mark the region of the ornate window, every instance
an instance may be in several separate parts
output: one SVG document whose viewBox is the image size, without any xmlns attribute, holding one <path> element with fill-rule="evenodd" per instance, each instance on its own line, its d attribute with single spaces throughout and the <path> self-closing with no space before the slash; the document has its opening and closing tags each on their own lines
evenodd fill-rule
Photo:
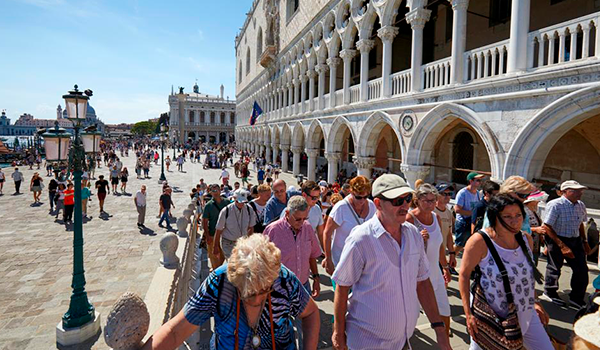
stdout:
<svg viewBox="0 0 600 350">
<path fill-rule="evenodd" d="M 211 112 L 210 117 L 210 124 L 215 124 L 215 112 Z"/>
<path fill-rule="evenodd" d="M 286 5 L 287 11 L 287 15 L 286 19 L 288 23 L 298 10 L 299 8 L 299 4 L 300 0 L 287 0 L 287 7 Z"/>
<path fill-rule="evenodd" d="M 231 124 L 235 124 L 235 113 L 231 113 L 230 116 L 230 120 Z"/>
<path fill-rule="evenodd" d="M 250 48 L 247 49 L 246 60 L 246 74 L 247 76 L 250 72 L 250 63 L 251 61 Z"/>
<path fill-rule="evenodd" d="M 242 62 L 241 59 L 239 63 L 238 76 L 238 83 L 239 85 L 242 81 L 242 75 L 243 69 Z"/>
<path fill-rule="evenodd" d="M 220 117 L 220 122 L 221 124 L 225 124 L 225 113 L 223 112 L 221 112 Z"/>
<path fill-rule="evenodd" d="M 257 48 L 256 61 L 258 62 L 263 52 L 263 36 L 262 29 L 263 28 L 259 27 L 257 38 Z"/>
<path fill-rule="evenodd" d="M 202 111 L 200 113 L 200 123 L 203 124 L 205 123 L 205 113 L 206 112 Z"/>
<path fill-rule="evenodd" d="M 194 123 L 194 111 L 189 111 L 189 123 Z"/>
</svg>

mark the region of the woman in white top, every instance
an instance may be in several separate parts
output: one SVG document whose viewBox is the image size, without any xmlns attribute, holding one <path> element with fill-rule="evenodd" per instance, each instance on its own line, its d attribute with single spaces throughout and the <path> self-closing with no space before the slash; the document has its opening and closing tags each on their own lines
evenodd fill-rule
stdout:
<svg viewBox="0 0 600 350">
<path fill-rule="evenodd" d="M 435 187 L 429 184 L 423 184 L 416 190 L 413 202 L 415 209 L 409 212 L 406 217 L 407 221 L 415 225 L 423 237 L 425 244 L 425 248 L 430 268 L 430 280 L 434 290 L 439 312 L 445 324 L 447 333 L 449 336 L 450 328 L 450 307 L 446 287 L 451 279 L 449 268 L 445 253 L 445 248 L 443 244 L 442 230 L 439 217 L 434 211 L 436 204 L 438 193 Z M 441 265 L 443 269 L 443 274 L 439 266 Z"/>
<path fill-rule="evenodd" d="M 470 275 L 477 265 L 480 271 L 479 284 L 484 292 L 486 301 L 498 316 L 507 317 L 510 305 L 507 300 L 507 295 L 499 269 L 486 244 L 483 234 L 489 237 L 500 258 L 505 266 L 525 348 L 540 350 L 550 350 L 554 349 L 544 328 L 550 319 L 539 302 L 536 302 L 535 281 L 542 282 L 542 276 L 535 267 L 531 250 L 534 241 L 530 235 L 520 230 L 526 214 L 522 202 L 508 194 L 500 194 L 492 197 L 488 205 L 487 214 L 490 225 L 479 234 L 474 234 L 467 242 L 463 256 L 459 277 L 459 288 L 467 323 L 467 327 L 471 337 L 479 331 L 477 323 L 471 311 Z M 479 345 L 472 339 L 469 349 L 480 349 Z"/>
<path fill-rule="evenodd" d="M 323 235 L 323 240 L 325 251 L 325 258 L 322 265 L 330 275 L 333 274 L 335 267 L 339 261 L 344 245 L 346 239 L 353 228 L 363 223 L 372 217 L 376 213 L 376 208 L 374 204 L 368 197 L 371 192 L 371 183 L 365 176 L 357 176 L 350 181 L 350 194 L 345 198 L 334 206 L 329 215 Z"/>
</svg>

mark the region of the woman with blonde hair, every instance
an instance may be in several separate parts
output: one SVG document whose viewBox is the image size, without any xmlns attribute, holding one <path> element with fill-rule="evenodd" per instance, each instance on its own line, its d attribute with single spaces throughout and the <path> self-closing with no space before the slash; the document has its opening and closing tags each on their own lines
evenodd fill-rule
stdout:
<svg viewBox="0 0 600 350">
<path fill-rule="evenodd" d="M 522 203 L 525 201 L 532 192 L 536 191 L 536 187 L 524 178 L 520 176 L 514 176 L 507 178 L 501 185 L 498 194 L 506 194 L 518 200 Z M 525 215 L 522 226 L 521 230 L 529 234 L 532 234 L 532 230 L 530 225 L 529 218 Z M 488 218 L 486 213 L 484 220 L 483 226 L 482 228 L 484 229 L 490 226 Z M 544 234 L 544 230 L 540 228 L 540 234 Z"/>
<path fill-rule="evenodd" d="M 154 333 L 145 344 L 143 349 L 175 349 L 212 316 L 215 330 L 211 343 L 211 349 L 296 349 L 291 317 L 299 317 L 303 322 L 304 349 L 316 349 L 319 335 L 320 318 L 318 309 L 314 301 L 295 275 L 281 264 L 281 251 L 263 234 L 256 234 L 238 240 L 228 262 L 212 272 L 203 283 L 197 292 L 177 315 Z"/>
<path fill-rule="evenodd" d="M 335 266 L 339 261 L 346 239 L 353 228 L 363 223 L 369 219 L 375 214 L 376 210 L 375 204 L 368 198 L 371 192 L 371 183 L 365 176 L 356 176 L 350 182 L 350 194 L 334 206 L 329 215 L 323 235 L 325 255 L 322 265 L 330 275 L 334 272 Z"/>
<path fill-rule="evenodd" d="M 406 220 L 416 226 L 420 232 L 425 243 L 425 250 L 430 268 L 430 279 L 435 295 L 440 315 L 445 325 L 447 336 L 450 332 L 450 320 L 451 312 L 446 287 L 451 278 L 448 262 L 446 258 L 445 249 L 443 242 L 442 229 L 440 219 L 434 211 L 436 205 L 438 193 L 435 187 L 427 183 L 423 183 L 415 192 L 413 200 L 416 209 L 409 211 L 406 216 Z M 438 266 L 442 266 L 443 272 Z"/>
</svg>

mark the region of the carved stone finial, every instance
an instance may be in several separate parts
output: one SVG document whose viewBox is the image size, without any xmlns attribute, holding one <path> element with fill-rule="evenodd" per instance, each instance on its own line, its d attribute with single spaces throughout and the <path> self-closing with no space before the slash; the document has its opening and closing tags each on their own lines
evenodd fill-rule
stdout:
<svg viewBox="0 0 600 350">
<path fill-rule="evenodd" d="M 189 223 L 190 221 L 190 219 L 193 214 L 193 210 L 187 209 L 186 208 L 183 212 L 183 216 L 187 219 Z"/>
<path fill-rule="evenodd" d="M 113 306 L 107 318 L 106 324 L 104 328 L 104 338 L 107 345 L 115 350 L 135 350 L 141 348 L 141 342 L 148 331 L 150 320 L 150 316 L 145 303 L 139 296 L 131 292 L 127 292 L 121 296 Z"/>
<path fill-rule="evenodd" d="M 178 236 L 171 232 L 168 232 L 161 238 L 160 243 L 160 248 L 163 255 L 160 261 L 162 265 L 168 268 L 176 268 L 179 264 L 179 259 L 176 254 L 179 242 Z"/>
<path fill-rule="evenodd" d="M 178 229 L 178 233 L 179 237 L 187 237 L 188 235 L 187 231 L 187 227 L 189 223 L 189 220 L 185 217 L 181 217 L 177 219 L 176 224 Z"/>
</svg>

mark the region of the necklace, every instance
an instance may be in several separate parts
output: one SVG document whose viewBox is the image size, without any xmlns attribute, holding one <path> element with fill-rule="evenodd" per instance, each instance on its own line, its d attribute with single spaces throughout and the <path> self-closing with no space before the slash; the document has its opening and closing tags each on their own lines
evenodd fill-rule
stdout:
<svg viewBox="0 0 600 350">
<path fill-rule="evenodd" d="M 236 320 L 235 341 L 235 350 L 239 350 L 239 329 L 240 307 L 241 299 L 238 291 L 238 295 L 236 309 Z M 253 334 L 252 339 L 252 347 L 257 350 L 261 343 L 260 337 L 257 333 L 257 329 L 260 322 L 260 317 L 262 313 L 262 309 L 264 308 L 264 300 L 263 302 L 258 319 L 255 326 L 252 329 Z M 276 349 L 275 344 L 274 329 L 272 308 L 271 299 L 271 293 L 269 293 L 267 298 L 269 307 L 269 314 L 270 326 L 272 345 L 272 349 L 275 350 Z"/>
</svg>

